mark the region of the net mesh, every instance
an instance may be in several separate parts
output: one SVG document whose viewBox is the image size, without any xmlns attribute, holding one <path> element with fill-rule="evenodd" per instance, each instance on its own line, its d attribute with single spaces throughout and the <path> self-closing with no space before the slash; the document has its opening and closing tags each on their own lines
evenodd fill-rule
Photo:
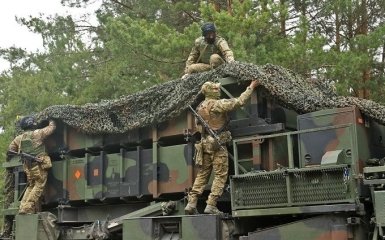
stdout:
<svg viewBox="0 0 385 240">
<path fill-rule="evenodd" d="M 355 105 L 365 114 L 381 123 L 385 123 L 385 107 L 373 101 L 351 97 L 338 96 L 330 85 L 324 81 L 312 81 L 304 78 L 283 67 L 267 64 L 262 66 L 236 61 L 222 66 L 210 71 L 191 75 L 184 79 L 177 79 L 157 85 L 137 93 L 112 100 L 105 100 L 98 103 L 91 103 L 83 105 L 53 105 L 34 115 L 40 121 L 51 118 L 58 119 L 71 126 L 89 134 L 112 133 L 120 133 L 137 128 L 156 124 L 168 120 L 177 116 L 191 104 L 194 104 L 198 97 L 201 85 L 207 81 L 217 81 L 221 78 L 228 77 L 233 77 L 239 82 L 249 81 L 257 78 L 263 87 L 267 89 L 271 97 L 277 100 L 284 106 L 301 113 L 305 113 L 329 108 L 344 107 Z"/>
</svg>

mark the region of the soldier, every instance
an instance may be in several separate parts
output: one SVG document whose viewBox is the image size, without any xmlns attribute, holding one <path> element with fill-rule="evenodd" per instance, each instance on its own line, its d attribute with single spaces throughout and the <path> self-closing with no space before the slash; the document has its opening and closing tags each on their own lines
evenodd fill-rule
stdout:
<svg viewBox="0 0 385 240">
<path fill-rule="evenodd" d="M 185 77 L 189 74 L 199 72 L 207 71 L 211 69 L 215 68 L 222 64 L 226 62 L 233 62 L 234 58 L 233 53 L 229 47 L 225 39 L 221 37 L 216 35 L 216 29 L 214 24 L 209 22 L 202 25 L 201 29 L 202 31 L 202 36 L 196 39 L 194 46 L 186 62 L 185 75 L 182 77 Z"/>
<path fill-rule="evenodd" d="M 200 158 L 198 153 L 195 159 L 199 169 L 191 191 L 188 193 L 188 203 L 185 209 L 185 214 L 194 214 L 198 213 L 196 207 L 198 198 L 202 193 L 208 181 L 213 169 L 214 172 L 214 179 L 212 185 L 211 190 L 204 213 L 209 214 L 222 214 L 216 207 L 218 197 L 222 195 L 224 186 L 227 179 L 228 169 L 228 154 L 225 143 L 231 140 L 231 136 L 230 132 L 226 130 L 227 118 L 227 113 L 240 106 L 244 105 L 246 101 L 250 96 L 252 92 L 260 83 L 255 79 L 238 98 L 228 99 L 219 99 L 220 95 L 220 83 L 207 82 L 202 85 L 201 92 L 205 95 L 205 99 L 197 108 L 197 112 L 208 125 L 219 137 L 222 148 L 214 138 L 205 132 L 199 124 L 196 124 L 202 135 L 201 142 L 202 154 Z M 197 159 L 201 158 L 201 162 Z"/>
<path fill-rule="evenodd" d="M 13 140 L 9 146 L 9 150 L 19 153 L 23 152 L 36 157 L 39 161 L 32 161 L 23 157 L 22 156 L 23 164 L 23 168 L 27 176 L 28 185 L 21 202 L 19 210 L 19 214 L 25 214 L 36 213 L 36 210 L 39 206 L 39 200 L 46 184 L 48 174 L 47 170 L 52 167 L 51 159 L 50 158 L 45 151 L 45 147 L 43 141 L 45 139 L 52 134 L 56 127 L 55 121 L 51 120 L 49 121 L 49 125 L 41 129 L 36 129 L 37 125 L 34 118 L 30 116 L 21 119 L 20 124 L 21 129 L 25 131 L 23 134 L 19 135 Z M 12 154 L 8 154 L 9 157 Z"/>
</svg>

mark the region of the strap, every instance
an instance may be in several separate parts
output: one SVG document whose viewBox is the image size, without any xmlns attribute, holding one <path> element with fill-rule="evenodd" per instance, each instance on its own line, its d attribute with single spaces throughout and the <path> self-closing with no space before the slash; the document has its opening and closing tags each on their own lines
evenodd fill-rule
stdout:
<svg viewBox="0 0 385 240">
<path fill-rule="evenodd" d="M 202 49 L 202 53 L 201 51 L 200 54 L 196 62 L 196 63 L 200 63 L 199 62 L 206 49 L 208 45 L 209 44 L 206 44 L 203 50 Z"/>
</svg>

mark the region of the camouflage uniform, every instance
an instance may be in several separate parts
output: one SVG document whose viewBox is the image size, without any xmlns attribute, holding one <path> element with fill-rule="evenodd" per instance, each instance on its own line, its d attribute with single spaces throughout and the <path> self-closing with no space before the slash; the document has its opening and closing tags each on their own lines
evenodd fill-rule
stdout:
<svg viewBox="0 0 385 240">
<path fill-rule="evenodd" d="M 217 36 L 213 44 L 208 44 L 203 36 L 196 39 L 194 46 L 186 62 L 185 74 L 189 74 L 199 72 L 207 71 L 211 69 L 215 68 L 222 64 L 226 62 L 230 62 L 234 61 L 233 53 L 229 47 L 227 42 L 223 37 Z"/>
<path fill-rule="evenodd" d="M 5 209 L 9 208 L 14 199 L 14 175 L 12 169 L 8 168 L 7 168 L 5 172 L 4 181 L 4 209 Z M 14 218 L 14 216 L 12 215 L 4 215 L 3 224 L 3 231 L 1 235 L 0 236 L 0 240 L 3 236 L 5 238 L 10 236 L 11 235 Z M 6 161 L 9 161 L 8 157 Z"/>
<path fill-rule="evenodd" d="M 206 92 L 205 99 L 198 107 L 197 112 L 205 121 L 209 125 L 211 129 L 218 132 L 223 148 L 216 142 L 214 138 L 207 134 L 202 130 L 203 159 L 202 164 L 199 169 L 191 191 L 189 193 L 188 199 L 190 206 L 196 206 L 198 196 L 201 195 L 208 181 L 213 169 L 214 172 L 214 178 L 211 189 L 211 192 L 206 203 L 211 206 L 216 207 L 217 199 L 222 195 L 224 186 L 227 179 L 228 169 L 228 154 L 225 143 L 231 140 L 231 135 L 229 131 L 221 131 L 225 129 L 227 122 L 227 113 L 240 106 L 244 105 L 246 101 L 250 96 L 253 90 L 249 87 L 242 93 L 240 97 L 232 99 L 218 99 L 219 95 L 206 94 L 210 91 L 209 87 L 216 85 L 219 89 L 219 84 L 208 82 L 202 86 L 202 92 Z M 189 211 L 189 207 L 185 207 L 188 214 L 193 214 Z"/>
<path fill-rule="evenodd" d="M 50 121 L 48 126 L 44 128 L 31 131 L 27 131 L 22 134 L 17 136 L 10 144 L 9 149 L 16 152 L 24 152 L 33 155 L 37 157 L 42 161 L 41 163 L 33 162 L 29 168 L 24 162 L 23 168 L 27 176 L 28 186 L 25 192 L 20 205 L 19 212 L 21 214 L 31 213 L 35 213 L 37 208 L 39 207 L 39 199 L 41 196 L 47 181 L 47 170 L 52 167 L 51 159 L 50 158 L 45 151 L 43 140 L 53 133 L 56 127 L 55 123 L 52 121 Z"/>
</svg>

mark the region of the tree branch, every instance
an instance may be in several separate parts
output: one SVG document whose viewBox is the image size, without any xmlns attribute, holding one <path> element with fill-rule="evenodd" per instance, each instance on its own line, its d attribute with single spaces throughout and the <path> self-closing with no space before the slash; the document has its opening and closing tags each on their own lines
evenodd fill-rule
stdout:
<svg viewBox="0 0 385 240">
<path fill-rule="evenodd" d="M 131 6 L 129 6 L 123 3 L 118 1 L 119 0 L 110 0 L 113 2 L 119 5 L 129 9 L 132 10 L 133 10 L 133 7 Z"/>
</svg>

